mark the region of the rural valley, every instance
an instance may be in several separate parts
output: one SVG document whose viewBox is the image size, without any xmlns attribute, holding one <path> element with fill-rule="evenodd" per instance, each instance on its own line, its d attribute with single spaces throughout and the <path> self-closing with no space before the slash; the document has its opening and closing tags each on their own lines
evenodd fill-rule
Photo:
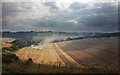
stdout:
<svg viewBox="0 0 120 75">
<path fill-rule="evenodd" d="M 118 39 L 119 33 L 91 33 L 67 33 L 49 32 L 3 32 L 2 44 L 3 66 L 3 73 L 16 72 L 22 73 L 29 72 L 34 72 L 27 68 L 30 68 L 28 67 L 35 68 L 35 73 L 46 73 L 51 72 L 51 73 L 55 72 L 68 73 L 97 73 L 101 72 L 106 73 L 112 72 L 110 73 L 116 73 L 118 70 Z M 18 66 L 22 66 L 19 71 L 19 68 L 16 67 Z M 20 35 L 24 35 L 25 36 L 20 36 Z M 29 64 L 30 65 L 25 65 L 25 64 Z M 47 68 L 47 70 L 43 69 L 46 68 Z M 25 66 L 26 70 L 24 68 Z"/>
</svg>

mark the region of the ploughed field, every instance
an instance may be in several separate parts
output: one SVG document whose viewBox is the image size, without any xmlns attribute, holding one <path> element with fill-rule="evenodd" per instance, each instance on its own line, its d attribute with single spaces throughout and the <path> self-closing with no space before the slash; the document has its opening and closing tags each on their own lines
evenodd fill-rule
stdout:
<svg viewBox="0 0 120 75">
<path fill-rule="evenodd" d="M 103 38 L 105 39 L 90 39 L 78 40 L 74 41 L 62 42 L 56 44 L 65 52 L 74 59 L 80 64 L 87 67 L 88 66 L 106 67 L 110 67 L 113 68 L 117 66 L 118 64 L 118 45 L 117 41 L 118 42 L 117 38 L 111 38 L 107 39 Z"/>
<path fill-rule="evenodd" d="M 52 65 L 63 66 L 86 67 L 99 67 L 112 68 L 116 68 L 118 64 L 118 58 L 117 49 L 118 51 L 117 42 L 117 38 L 109 38 L 105 39 L 106 38 L 102 39 L 88 39 L 80 40 L 70 41 L 54 43 L 48 43 L 35 46 L 30 47 L 26 47 L 21 49 L 16 52 L 16 54 L 19 58 L 23 60 L 28 60 L 26 59 L 32 58 L 32 59 L 34 63 L 43 64 Z"/>
</svg>

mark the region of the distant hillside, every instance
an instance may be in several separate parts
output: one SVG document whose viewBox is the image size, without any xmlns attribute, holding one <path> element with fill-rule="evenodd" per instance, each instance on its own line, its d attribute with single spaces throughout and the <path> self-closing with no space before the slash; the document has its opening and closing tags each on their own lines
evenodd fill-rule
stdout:
<svg viewBox="0 0 120 75">
<path fill-rule="evenodd" d="M 97 33 L 92 36 L 87 35 L 89 36 L 79 37 L 71 38 L 67 38 L 66 41 L 73 40 L 78 40 L 88 38 L 99 38 L 97 39 L 102 38 L 106 38 L 115 37 L 119 37 L 120 36 L 120 32 L 116 32 L 114 33 Z"/>
<path fill-rule="evenodd" d="M 57 35 L 70 36 L 77 36 L 81 35 L 78 33 L 74 33 L 60 32 L 50 32 L 52 31 L 40 32 L 31 31 L 23 32 L 24 31 L 18 32 L 10 32 L 6 31 L 8 32 L 3 32 L 2 35 L 3 38 L 14 38 L 18 40 L 18 39 L 21 40 L 31 40 L 35 37 L 41 37 L 48 36 Z"/>
<path fill-rule="evenodd" d="M 109 37 L 113 37 L 120 36 L 120 32 L 110 33 L 101 33 L 87 32 L 79 32 L 81 33 L 75 32 L 55 32 L 49 31 L 41 32 L 29 31 L 23 32 L 25 31 L 15 32 L 10 32 L 6 31 L 8 32 L 3 32 L 2 35 L 3 38 L 15 38 L 16 40 L 29 41 L 50 41 L 50 40 L 54 41 L 58 41 L 58 42 L 62 40 L 66 41 L 73 40 L 77 40 L 87 38 L 98 38 Z"/>
</svg>

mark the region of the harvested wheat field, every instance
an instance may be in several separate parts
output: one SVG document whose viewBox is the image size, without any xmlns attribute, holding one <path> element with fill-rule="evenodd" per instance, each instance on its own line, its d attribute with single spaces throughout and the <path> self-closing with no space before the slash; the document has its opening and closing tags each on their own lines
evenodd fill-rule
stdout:
<svg viewBox="0 0 120 75">
<path fill-rule="evenodd" d="M 117 39 L 115 38 L 105 39 L 105 38 L 103 39 L 88 39 L 80 40 L 70 41 L 54 43 L 50 43 L 39 45 L 32 47 L 28 47 L 22 48 L 22 49 L 17 51 L 16 54 L 19 58 L 23 60 L 28 60 L 26 59 L 32 58 L 32 59 L 34 62 L 35 63 L 51 65 L 56 65 L 69 66 L 86 67 L 103 67 L 107 67 L 116 68 L 118 60 L 117 52 Z"/>
<path fill-rule="evenodd" d="M 33 62 L 35 63 L 42 64 L 53 65 L 60 66 L 58 65 L 63 66 L 79 66 L 81 65 L 77 62 L 63 51 L 59 48 L 57 44 L 47 43 L 49 44 L 44 44 L 32 47 L 28 47 L 22 48 L 22 49 L 17 51 L 16 54 L 20 59 L 25 60 L 29 60 L 27 59 L 32 58 Z"/>
<path fill-rule="evenodd" d="M 61 59 L 53 48 L 52 44 L 41 44 L 43 45 L 39 45 L 41 46 L 37 48 L 27 47 L 23 48 L 20 50 L 16 52 L 16 54 L 19 58 L 23 60 L 28 60 L 26 59 L 32 58 L 33 62 L 36 63 L 42 64 L 53 65 L 57 65 L 61 64 L 63 67 L 65 64 Z"/>
</svg>

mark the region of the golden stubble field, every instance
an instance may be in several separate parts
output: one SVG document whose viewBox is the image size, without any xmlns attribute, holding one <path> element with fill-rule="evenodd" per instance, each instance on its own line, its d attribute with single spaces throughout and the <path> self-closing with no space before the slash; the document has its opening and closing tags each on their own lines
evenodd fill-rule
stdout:
<svg viewBox="0 0 120 75">
<path fill-rule="evenodd" d="M 66 53 L 59 48 L 57 44 L 49 43 L 40 45 L 37 45 L 41 47 L 36 48 L 28 47 L 22 48 L 22 49 L 17 51 L 15 54 L 22 60 L 29 60 L 27 59 L 32 58 L 33 62 L 39 64 L 53 65 L 60 66 L 58 65 L 62 66 L 66 66 L 70 64 L 63 61 L 65 60 L 69 61 L 72 66 L 80 66 L 80 64 L 78 63 Z M 60 52 L 63 57 L 60 57 L 56 51 L 56 50 Z M 56 46 L 56 48 L 53 47 Z"/>
<path fill-rule="evenodd" d="M 62 66 L 63 65 L 64 67 L 65 64 L 61 59 L 53 48 L 52 44 L 43 44 L 41 47 L 43 48 L 41 49 L 42 48 L 38 49 L 30 47 L 21 48 L 23 49 L 17 51 L 16 54 L 19 58 L 23 60 L 28 60 L 26 59 L 32 58 L 33 62 L 36 63 L 40 64 L 55 65 L 59 65 L 60 62 Z"/>
</svg>

